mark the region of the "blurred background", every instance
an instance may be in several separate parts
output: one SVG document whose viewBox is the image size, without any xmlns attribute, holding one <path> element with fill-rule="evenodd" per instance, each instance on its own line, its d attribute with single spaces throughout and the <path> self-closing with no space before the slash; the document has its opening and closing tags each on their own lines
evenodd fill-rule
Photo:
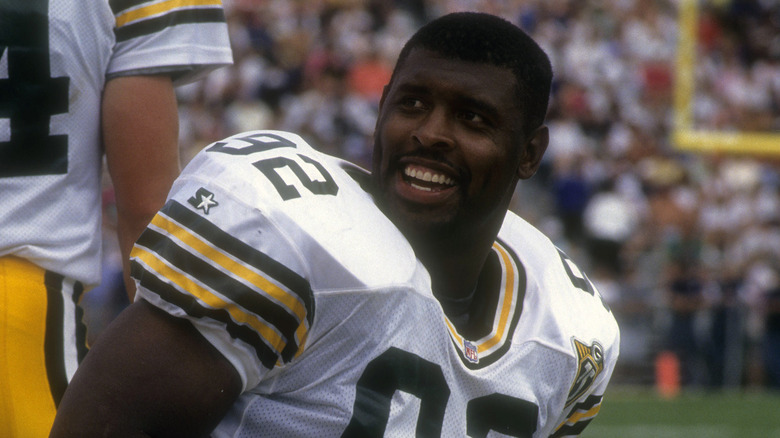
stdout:
<svg viewBox="0 0 780 438">
<path fill-rule="evenodd" d="M 495 13 L 519 25 L 540 43 L 552 59 L 555 77 L 548 120 L 552 139 L 541 170 L 533 179 L 520 183 L 512 209 L 543 230 L 587 272 L 614 311 L 622 330 L 621 359 L 613 377 L 613 388 L 640 388 L 664 399 L 704 393 L 772 393 L 780 388 L 780 0 L 460 0 L 453 1 L 421 0 L 224 0 L 236 63 L 195 84 L 179 88 L 182 164 L 209 143 L 247 129 L 276 129 L 296 131 L 321 150 L 369 167 L 377 103 L 402 44 L 423 23 L 442 14 L 466 9 Z M 125 304 L 113 234 L 112 195 L 109 180 L 105 189 L 106 266 L 103 285 L 85 298 L 87 306 L 108 305 L 106 312 L 90 312 L 94 334 Z M 647 436 L 732 436 L 714 433 L 659 434 L 657 430 Z M 769 430 L 780 434 L 777 419 Z M 780 406 L 776 398 L 771 398 L 776 413 Z M 621 436 L 645 436 L 635 431 Z"/>
</svg>

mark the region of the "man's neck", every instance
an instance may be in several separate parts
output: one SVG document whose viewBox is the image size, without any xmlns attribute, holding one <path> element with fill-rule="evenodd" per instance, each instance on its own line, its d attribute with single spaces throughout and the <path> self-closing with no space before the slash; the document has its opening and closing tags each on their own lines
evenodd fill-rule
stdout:
<svg viewBox="0 0 780 438">
<path fill-rule="evenodd" d="M 488 311 L 485 304 L 493 300 L 492 294 L 495 289 L 486 284 L 493 282 L 480 279 L 486 269 L 487 262 L 497 235 L 503 221 L 503 217 L 490 223 L 484 222 L 479 226 L 471 227 L 468 231 L 452 229 L 435 237 L 430 232 L 407 236 L 417 256 L 430 274 L 433 294 L 438 299 L 451 322 L 455 324 L 461 334 L 481 332 L 482 313 Z"/>
<path fill-rule="evenodd" d="M 477 339 L 488 334 L 491 330 L 496 298 L 495 294 L 499 290 L 494 280 L 501 277 L 496 275 L 496 260 L 490 258 L 492 242 L 470 250 L 454 250 L 433 254 L 426 254 L 421 260 L 431 275 L 433 293 L 440 303 L 447 317 L 461 335 L 469 339 Z"/>
<path fill-rule="evenodd" d="M 449 297 L 453 299 L 464 298 L 471 294 L 474 290 L 483 267 L 497 236 L 501 223 L 496 224 L 483 223 L 481 227 L 475 227 L 468 230 L 451 229 L 447 232 L 434 236 L 430 231 L 415 235 L 406 234 L 417 256 L 426 268 L 431 276 L 433 293 L 438 297 Z"/>
<path fill-rule="evenodd" d="M 454 248 L 428 252 L 419 255 L 421 261 L 431 275 L 433 292 L 438 297 L 448 297 L 454 299 L 465 298 L 473 293 L 483 266 L 492 245 L 492 241 L 489 245 L 482 245 L 482 247 Z"/>
</svg>

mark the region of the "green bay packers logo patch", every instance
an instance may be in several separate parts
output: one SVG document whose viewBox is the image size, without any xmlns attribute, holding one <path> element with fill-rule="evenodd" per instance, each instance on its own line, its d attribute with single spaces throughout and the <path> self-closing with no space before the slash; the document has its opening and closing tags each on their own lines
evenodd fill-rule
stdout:
<svg viewBox="0 0 780 438">
<path fill-rule="evenodd" d="M 584 394 L 585 394 L 594 382 L 597 376 L 603 371 L 604 365 L 604 354 L 603 347 L 596 341 L 589 345 L 577 339 L 572 338 L 573 347 L 577 355 L 577 373 L 566 401 L 567 407 Z"/>
</svg>

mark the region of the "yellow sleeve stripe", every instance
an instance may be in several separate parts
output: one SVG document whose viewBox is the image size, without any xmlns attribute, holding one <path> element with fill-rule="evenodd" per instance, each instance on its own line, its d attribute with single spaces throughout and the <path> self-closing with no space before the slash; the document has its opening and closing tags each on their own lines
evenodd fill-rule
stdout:
<svg viewBox="0 0 780 438">
<path fill-rule="evenodd" d="M 122 13 L 116 16 L 116 27 L 118 28 L 130 23 L 169 12 L 177 9 L 181 9 L 191 7 L 216 6 L 222 6 L 221 0 L 167 0 L 162 2 L 156 3 L 143 7 Z"/>
<path fill-rule="evenodd" d="M 296 340 L 297 342 L 298 348 L 296 352 L 295 357 L 297 357 L 304 351 L 307 337 L 308 335 L 308 328 L 306 324 L 300 324 L 295 333 Z"/>
<path fill-rule="evenodd" d="M 601 404 L 599 404 L 586 411 L 576 411 L 557 427 L 556 430 L 567 424 L 572 425 L 584 420 L 589 420 L 593 418 L 597 415 L 601 408 Z"/>
<path fill-rule="evenodd" d="M 304 305 L 297 296 L 286 291 L 257 272 L 250 269 L 244 264 L 235 260 L 174 222 L 158 214 L 152 219 L 152 224 L 163 230 L 185 244 L 204 257 L 215 262 L 226 271 L 235 275 L 246 281 L 273 299 L 282 304 L 294 314 L 299 321 L 306 321 L 306 310 Z"/>
<path fill-rule="evenodd" d="M 212 308 L 224 308 L 236 322 L 250 326 L 280 355 L 285 343 L 281 336 L 271 327 L 254 315 L 246 312 L 231 302 L 223 300 L 164 261 L 151 252 L 137 245 L 133 249 L 131 256 L 141 261 L 161 276 L 174 283 L 180 290 L 184 290 Z"/>
</svg>

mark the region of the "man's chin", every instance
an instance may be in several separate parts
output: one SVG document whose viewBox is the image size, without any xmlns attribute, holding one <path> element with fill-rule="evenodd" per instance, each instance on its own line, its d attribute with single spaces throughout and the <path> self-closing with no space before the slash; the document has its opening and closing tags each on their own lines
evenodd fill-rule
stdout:
<svg viewBox="0 0 780 438">
<path fill-rule="evenodd" d="M 443 217 L 437 214 L 423 213 L 418 212 L 412 213 L 403 211 L 395 210 L 390 218 L 391 220 L 407 238 L 412 244 L 431 243 L 437 242 L 441 239 L 451 239 L 455 230 L 455 226 L 451 217 Z"/>
<path fill-rule="evenodd" d="M 454 202 L 454 197 L 450 196 L 447 202 L 421 202 L 416 199 L 410 199 L 399 194 L 391 194 L 386 192 L 385 196 L 377 199 L 380 208 L 385 214 L 409 240 L 413 237 L 417 240 L 435 240 L 438 236 L 451 235 L 455 228 L 454 224 L 457 210 L 459 206 Z"/>
</svg>

